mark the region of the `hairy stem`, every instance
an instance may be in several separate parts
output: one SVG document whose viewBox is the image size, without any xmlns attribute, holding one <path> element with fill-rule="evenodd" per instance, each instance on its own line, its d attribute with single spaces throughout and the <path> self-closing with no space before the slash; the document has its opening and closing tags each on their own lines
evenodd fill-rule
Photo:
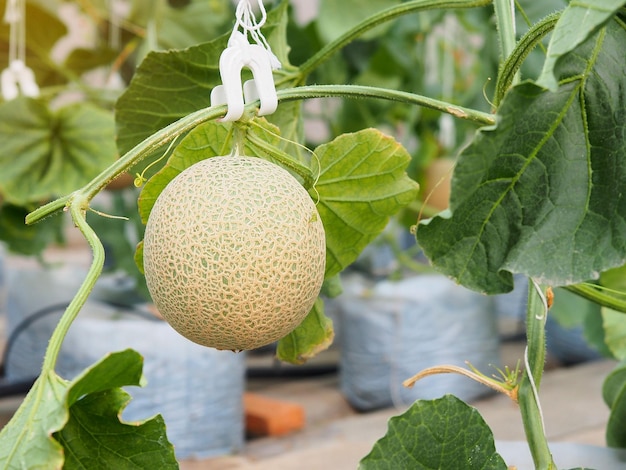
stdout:
<svg viewBox="0 0 626 470">
<path fill-rule="evenodd" d="M 527 57 L 534 48 L 547 34 L 553 30 L 562 12 L 556 12 L 546 17 L 542 20 L 534 25 L 529 30 L 520 40 L 514 49 L 509 55 L 505 62 L 501 65 L 496 84 L 493 102 L 495 107 L 497 107 L 508 89 L 512 86 L 518 73 L 520 68 Z"/>
<path fill-rule="evenodd" d="M 279 101 L 289 101 L 328 97 L 361 98 L 380 99 L 401 102 L 406 104 L 423 106 L 453 115 L 455 117 L 468 120 L 480 125 L 495 125 L 495 117 L 491 114 L 459 106 L 443 101 L 412 93 L 381 88 L 349 85 L 320 85 L 318 86 L 304 86 L 276 91 Z M 199 110 L 180 119 L 153 134 L 140 143 L 107 168 L 81 189 L 81 193 L 89 201 L 117 177 L 164 145 L 202 123 L 223 117 L 226 113 L 226 105 L 220 105 Z M 32 224 L 64 208 L 69 200 L 69 196 L 64 196 L 30 213 L 26 218 L 26 224 Z M 259 100 L 246 105 L 246 112 L 253 112 L 259 105 Z"/>
<path fill-rule="evenodd" d="M 602 287 L 593 285 L 593 284 L 584 283 L 564 287 L 568 290 L 582 297 L 592 301 L 604 307 L 606 307 L 619 312 L 626 313 L 626 301 L 623 295 L 621 299 L 615 295 L 612 295 L 605 290 L 603 291 Z"/>
<path fill-rule="evenodd" d="M 85 303 L 103 269 L 105 255 L 103 246 L 96 234 L 87 223 L 85 217 L 85 212 L 88 206 L 88 199 L 81 192 L 73 193 L 69 207 L 73 221 L 83 234 L 92 248 L 93 254 L 93 259 L 89 270 L 77 293 L 65 311 L 51 336 L 44 358 L 42 369 L 42 373 L 53 372 L 62 343 L 71 325 Z"/>
<path fill-rule="evenodd" d="M 544 421 L 538 394 L 544 367 L 546 351 L 545 338 L 545 323 L 547 318 L 548 304 L 545 295 L 538 284 L 532 278 L 529 283 L 529 288 L 526 323 L 527 327 L 527 347 L 525 353 L 525 373 L 519 388 L 518 401 L 526 436 L 534 463 L 537 470 L 556 470 L 545 434 Z"/>
<path fill-rule="evenodd" d="M 505 61 L 513 51 L 515 47 L 516 41 L 515 12 L 515 4 L 514 0 L 493 0 L 497 26 L 501 54 L 500 58 L 500 62 Z"/>
<path fill-rule="evenodd" d="M 300 100 L 314 98 L 334 97 L 353 98 L 370 98 L 401 102 L 407 104 L 422 106 L 446 113 L 458 118 L 468 120 L 480 125 L 495 125 L 495 117 L 491 114 L 459 106 L 443 101 L 412 93 L 375 87 L 352 85 L 311 85 L 281 90 L 277 92 L 279 100 L 286 101 Z"/>
</svg>

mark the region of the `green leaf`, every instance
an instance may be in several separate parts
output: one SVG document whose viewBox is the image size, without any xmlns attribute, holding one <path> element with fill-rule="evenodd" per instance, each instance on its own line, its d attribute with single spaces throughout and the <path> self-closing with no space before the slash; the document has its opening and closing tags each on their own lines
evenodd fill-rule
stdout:
<svg viewBox="0 0 626 470">
<path fill-rule="evenodd" d="M 626 447 L 626 362 L 621 362 L 607 377 L 603 385 L 603 397 L 606 404 L 611 410 L 606 430 L 606 440 L 608 446 L 622 448 Z"/>
<path fill-rule="evenodd" d="M 160 418 L 154 418 L 141 425 L 119 423 L 121 410 L 128 400 L 126 394 L 118 388 L 129 385 L 142 385 L 142 358 L 136 351 L 127 350 L 110 354 L 69 383 L 52 372 L 43 373 L 37 380 L 13 418 L 0 432 L 0 467 L 5 468 L 24 468 L 55 469 L 62 467 L 66 455 L 65 468 L 178 468 L 174 456 L 173 447 L 165 438 L 165 428 Z"/>
<path fill-rule="evenodd" d="M 65 398 L 69 384 L 53 372 L 49 372 L 39 377 L 10 421 L 0 432 L 0 468 L 35 468 L 43 470 L 55 470 L 62 467 L 63 461 L 63 451 L 61 445 L 52 438 L 52 433 L 62 428 L 67 418 L 68 413 Z"/>
<path fill-rule="evenodd" d="M 134 260 L 141 274 L 146 274 L 144 273 L 143 262 L 143 240 L 142 240 L 137 244 L 134 256 Z"/>
<path fill-rule="evenodd" d="M 144 386 L 144 381 L 142 375 L 143 359 L 140 354 L 133 350 L 128 349 L 120 352 L 110 353 L 97 363 L 85 370 L 71 382 L 68 388 L 67 401 L 68 406 L 72 406 L 82 397 L 88 394 L 101 392 L 115 388 L 129 385 L 138 386 Z"/>
<path fill-rule="evenodd" d="M 332 299 L 337 297 L 343 293 L 343 286 L 340 275 L 336 275 L 329 278 L 325 279 L 322 287 L 322 295 Z"/>
<path fill-rule="evenodd" d="M 0 104 L 0 140 L 3 144 L 3 151 L 0 155 L 0 192 L 8 202 L 18 205 L 23 205 L 48 199 L 56 195 L 69 193 L 86 184 L 117 158 L 114 140 L 114 121 L 111 113 L 87 103 L 76 103 L 52 112 L 43 102 L 27 98 L 19 98 Z"/>
<path fill-rule="evenodd" d="M 6 243 L 10 251 L 25 255 L 36 255 L 40 253 L 53 242 L 58 241 L 62 238 L 64 226 L 63 221 L 63 217 L 49 217 L 44 222 L 33 225 L 25 225 L 25 216 L 32 210 L 9 204 L 4 204 L 0 206 L 0 239 Z"/>
<path fill-rule="evenodd" d="M 178 469 L 172 446 L 167 440 L 165 434 L 165 423 L 160 415 L 141 424 L 124 424 L 119 421 L 119 415 L 130 400 L 130 395 L 121 389 L 117 388 L 87 395 L 76 402 L 70 409 L 70 419 L 61 432 L 55 434 L 55 438 L 62 444 L 66 454 L 64 469 L 137 469 Z"/>
<path fill-rule="evenodd" d="M 367 129 L 353 134 L 345 134 L 317 148 L 312 166 L 315 173 L 317 157 L 321 169 L 317 183 L 309 192 L 314 200 L 319 200 L 317 207 L 325 227 L 327 243 L 326 278 L 332 277 L 356 260 L 361 251 L 382 232 L 387 225 L 391 216 L 417 198 L 418 185 L 407 176 L 406 171 L 411 157 L 399 143 L 375 129 Z"/>
<path fill-rule="evenodd" d="M 626 386 L 626 362 L 622 362 L 616 366 L 616 367 L 605 379 L 602 392 L 604 401 L 609 407 L 613 406 Z"/>
<path fill-rule="evenodd" d="M 210 42 L 201 44 L 184 49 L 149 53 L 139 66 L 129 86 L 116 103 L 116 118 L 118 134 L 118 149 L 123 154 L 156 131 L 181 118 L 197 110 L 210 106 L 210 93 L 214 87 L 221 84 L 218 65 L 221 53 L 227 46 L 230 32 Z M 269 12 L 263 32 L 273 49 L 281 54 L 288 50 L 282 25 L 286 20 L 288 2 L 282 1 L 278 7 Z M 284 68 L 289 66 L 286 57 L 280 57 Z"/>
<path fill-rule="evenodd" d="M 324 315 L 324 307 L 322 299 L 317 299 L 312 310 L 298 327 L 288 335 L 280 340 L 278 344 L 276 356 L 280 360 L 294 364 L 302 364 L 330 346 L 332 343 L 334 336 L 332 321 Z"/>
<path fill-rule="evenodd" d="M 303 133 L 302 102 L 296 101 L 291 102 L 281 103 L 276 112 L 271 115 L 266 116 L 267 120 L 280 129 L 280 134 L 284 139 L 278 145 L 282 150 L 293 153 L 294 157 L 301 156 L 298 160 L 302 160 L 303 149 L 299 145 L 294 145 L 289 142 L 300 142 L 304 141 Z"/>
<path fill-rule="evenodd" d="M 602 313 L 603 327 L 605 335 L 605 342 L 610 351 L 617 359 L 626 360 L 626 314 L 607 308 L 602 308 Z M 607 295 L 618 297 L 623 299 L 626 294 L 626 266 L 621 266 L 601 273 L 600 284 L 609 290 L 603 292 Z"/>
<path fill-rule="evenodd" d="M 609 21 L 622 6 L 626 5 L 626 0 L 595 0 L 591 2 L 571 2 L 564 10 L 551 37 L 544 66 L 537 83 L 555 92 L 558 86 L 558 78 L 555 70 L 559 61 L 574 50 L 594 34 Z"/>
<path fill-rule="evenodd" d="M 145 383 L 142 375 L 143 359 L 136 351 L 127 350 L 110 354 L 76 378 L 69 387 L 66 401 L 70 413 L 68 423 L 54 436 L 64 448 L 66 457 L 64 468 L 125 469 L 161 468 L 166 469 L 178 468 L 172 445 L 167 440 L 162 417 L 158 416 L 142 423 L 127 424 L 120 422 L 121 412 L 130 400 L 130 396 L 119 387 L 130 385 L 141 386 Z"/>
<path fill-rule="evenodd" d="M 555 93 L 528 82 L 518 85 L 507 93 L 498 112 L 496 125 L 480 130 L 473 142 L 460 156 L 453 177 L 450 214 L 441 215 L 421 225 L 417 232 L 418 242 L 435 266 L 468 288 L 489 293 L 500 293 L 512 290 L 512 273 L 522 273 L 543 283 L 555 286 L 573 284 L 595 278 L 606 269 L 624 264 L 626 257 L 626 197 L 622 189 L 626 183 L 626 63 L 623 59 L 623 45 L 626 41 L 626 32 L 614 22 L 558 64 L 559 76 L 563 83 Z"/>
<path fill-rule="evenodd" d="M 507 470 L 507 466 L 500 455 L 496 453 L 494 439 L 491 431 L 476 409 L 469 406 L 454 396 L 447 395 L 439 399 L 426 401 L 418 400 L 403 414 L 390 419 L 387 434 L 376 443 L 371 451 L 360 463 L 360 470 L 372 470 L 386 469 L 393 470 L 410 468 L 414 470 L 447 469 Z"/>
<path fill-rule="evenodd" d="M 119 151 L 122 155 L 156 131 L 181 118 L 201 108 L 210 106 L 210 93 L 212 88 L 219 84 L 218 58 L 221 52 L 226 46 L 227 37 L 222 37 L 215 41 L 179 51 L 150 52 L 137 69 L 128 87 L 117 101 L 115 114 L 117 126 Z"/>
</svg>

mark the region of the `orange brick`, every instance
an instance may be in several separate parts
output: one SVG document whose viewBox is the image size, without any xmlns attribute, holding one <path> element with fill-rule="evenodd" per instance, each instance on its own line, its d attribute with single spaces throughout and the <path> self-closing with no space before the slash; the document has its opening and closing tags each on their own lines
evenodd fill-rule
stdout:
<svg viewBox="0 0 626 470">
<path fill-rule="evenodd" d="M 296 404 L 269 398 L 253 393 L 244 393 L 244 402 L 246 429 L 249 434 L 259 436 L 280 436 L 303 428 L 305 423 L 305 415 L 303 407 Z"/>
</svg>

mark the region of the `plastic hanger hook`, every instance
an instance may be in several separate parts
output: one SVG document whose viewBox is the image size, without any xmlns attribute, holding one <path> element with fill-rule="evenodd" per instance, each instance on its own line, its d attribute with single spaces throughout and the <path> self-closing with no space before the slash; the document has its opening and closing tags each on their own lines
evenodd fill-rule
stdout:
<svg viewBox="0 0 626 470">
<path fill-rule="evenodd" d="M 221 121 L 237 121 L 243 114 L 245 104 L 256 100 L 260 100 L 259 116 L 273 113 L 277 109 L 278 101 L 272 73 L 273 69 L 280 68 L 280 63 L 273 53 L 259 30 L 265 21 L 265 11 L 262 6 L 262 2 L 259 0 L 263 15 L 261 23 L 256 23 L 251 13 L 249 0 L 242 0 L 237 8 L 237 22 L 229 40 L 227 48 L 222 52 L 219 62 L 219 66 L 222 85 L 217 86 L 212 90 L 210 98 L 212 106 L 226 104 L 228 108 L 227 113 Z M 253 79 L 247 81 L 242 85 L 241 71 L 245 67 L 252 71 Z M 247 36 L 249 32 L 257 44 L 249 44 Z M 246 34 L 237 30 L 241 26 Z"/>
</svg>

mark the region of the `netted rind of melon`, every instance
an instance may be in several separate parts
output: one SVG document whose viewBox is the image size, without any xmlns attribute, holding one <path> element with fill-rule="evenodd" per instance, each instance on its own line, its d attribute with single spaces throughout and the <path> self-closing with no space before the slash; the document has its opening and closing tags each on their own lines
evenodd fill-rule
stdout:
<svg viewBox="0 0 626 470">
<path fill-rule="evenodd" d="M 311 309 L 321 289 L 325 267 L 325 234 L 321 219 L 310 196 L 294 177 L 281 167 L 259 158 L 238 156 L 222 156 L 203 160 L 184 170 L 167 185 L 157 199 L 147 222 L 144 239 L 144 269 L 148 288 L 157 309 L 171 326 L 188 339 L 202 345 L 225 350 L 244 350 L 258 348 L 280 339 L 298 326 Z"/>
</svg>

